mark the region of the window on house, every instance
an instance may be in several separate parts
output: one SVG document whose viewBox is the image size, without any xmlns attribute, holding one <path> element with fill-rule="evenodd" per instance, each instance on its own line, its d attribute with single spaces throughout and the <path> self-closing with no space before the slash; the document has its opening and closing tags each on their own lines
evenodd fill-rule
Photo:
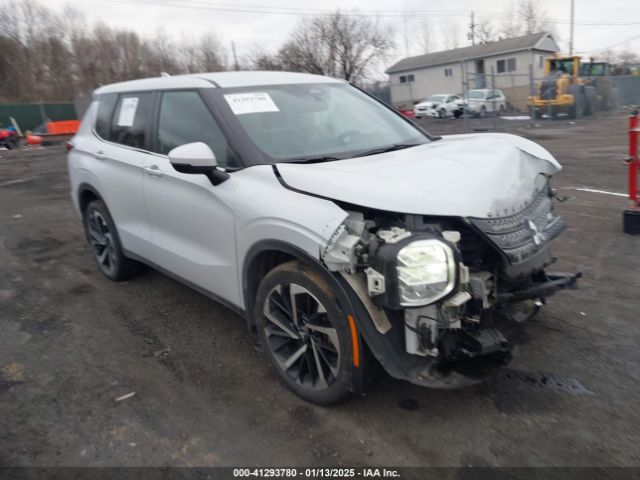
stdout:
<svg viewBox="0 0 640 480">
<path fill-rule="evenodd" d="M 502 60 L 498 60 L 497 63 L 497 73 L 500 73 L 511 72 L 515 71 L 517 66 L 516 63 L 516 58 L 509 58 L 511 59 Z"/>
<path fill-rule="evenodd" d="M 544 57 L 543 55 L 539 55 L 538 60 L 538 68 L 542 69 L 544 64 Z"/>
<path fill-rule="evenodd" d="M 414 74 L 411 74 L 407 75 L 403 75 L 399 77 L 400 83 L 413 83 L 415 82 L 415 78 Z"/>
<path fill-rule="evenodd" d="M 444 70 L 446 78 L 447 77 L 452 77 L 453 75 L 453 69 L 451 68 L 445 68 Z"/>
</svg>

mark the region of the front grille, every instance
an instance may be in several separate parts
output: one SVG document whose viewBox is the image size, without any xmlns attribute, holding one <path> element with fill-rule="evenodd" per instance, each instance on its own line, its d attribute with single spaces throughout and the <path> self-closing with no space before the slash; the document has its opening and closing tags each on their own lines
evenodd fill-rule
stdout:
<svg viewBox="0 0 640 480">
<path fill-rule="evenodd" d="M 556 237 L 566 228 L 566 224 L 560 217 L 553 214 L 552 202 L 546 187 L 538 195 L 531 204 L 518 213 L 509 216 L 483 219 L 470 218 L 470 221 L 489 238 L 489 240 L 505 254 L 510 263 L 514 264 L 525 261 L 545 248 L 549 242 Z"/>
</svg>

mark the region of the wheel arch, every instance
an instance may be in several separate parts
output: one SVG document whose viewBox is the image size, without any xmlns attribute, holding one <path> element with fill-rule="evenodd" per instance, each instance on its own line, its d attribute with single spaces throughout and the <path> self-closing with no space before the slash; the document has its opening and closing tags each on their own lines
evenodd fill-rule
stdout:
<svg viewBox="0 0 640 480">
<path fill-rule="evenodd" d="M 91 201 L 96 200 L 100 200 L 104 202 L 104 200 L 96 188 L 92 185 L 88 183 L 84 182 L 79 185 L 77 189 L 78 207 L 81 215 L 83 215 L 86 208 Z"/>
<path fill-rule="evenodd" d="M 242 283 L 242 293 L 248 326 L 251 332 L 255 334 L 255 325 L 253 314 L 255 296 L 261 281 L 267 273 L 277 266 L 292 260 L 297 260 L 307 264 L 323 272 L 328 278 L 333 276 L 318 259 L 313 257 L 309 253 L 298 247 L 280 240 L 262 240 L 251 246 L 247 252 L 243 263 L 241 275 Z"/>
</svg>

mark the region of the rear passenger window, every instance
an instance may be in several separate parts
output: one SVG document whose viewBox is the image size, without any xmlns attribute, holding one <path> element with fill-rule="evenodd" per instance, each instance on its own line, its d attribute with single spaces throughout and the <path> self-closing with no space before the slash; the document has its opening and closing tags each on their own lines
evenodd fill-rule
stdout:
<svg viewBox="0 0 640 480">
<path fill-rule="evenodd" d="M 157 148 L 160 153 L 166 154 L 175 147 L 194 142 L 204 142 L 211 148 L 216 157 L 218 165 L 225 167 L 228 163 L 228 152 L 226 139 L 198 93 L 194 91 L 163 92 L 158 127 L 158 141 Z"/>
<path fill-rule="evenodd" d="M 109 129 L 115 105 L 118 99 L 118 94 L 104 94 L 99 97 L 99 103 L 95 126 L 95 131 L 102 139 L 109 139 Z"/>
<path fill-rule="evenodd" d="M 146 134 L 151 115 L 153 93 L 137 93 L 135 94 L 124 94 L 120 96 L 112 118 L 109 140 L 114 142 L 133 147 L 142 149 L 146 148 Z"/>
</svg>

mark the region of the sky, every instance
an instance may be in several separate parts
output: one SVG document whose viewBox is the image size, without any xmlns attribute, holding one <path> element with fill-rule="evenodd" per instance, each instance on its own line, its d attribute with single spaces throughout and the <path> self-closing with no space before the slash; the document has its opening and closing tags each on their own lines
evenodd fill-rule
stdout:
<svg viewBox="0 0 640 480">
<path fill-rule="evenodd" d="M 388 65 L 408 55 L 420 54 L 420 32 L 425 19 L 431 31 L 432 51 L 444 50 L 446 45 L 444 37 L 458 31 L 460 47 L 469 44 L 465 37 L 470 21 L 470 12 L 474 10 L 478 21 L 480 15 L 495 18 L 497 26 L 516 0 L 449 0 L 445 2 L 429 0 L 152 0 L 83 0 L 72 4 L 84 14 L 89 22 L 100 20 L 113 27 L 130 29 L 149 37 L 160 30 L 178 39 L 193 38 L 212 31 L 229 51 L 232 40 L 240 59 L 258 48 L 267 51 L 275 51 L 285 40 L 303 13 L 323 13 L 339 8 L 344 11 L 358 11 L 370 15 L 379 14 L 381 22 L 391 25 L 396 33 L 396 48 L 387 61 Z M 611 46 L 618 50 L 627 47 L 640 53 L 640 3 L 632 0 L 575 0 L 574 52 L 588 56 Z M 571 0 L 538 0 L 539 7 L 554 21 L 558 42 L 564 53 L 568 53 L 570 8 Z M 61 10 L 70 0 L 46 0 L 46 7 Z"/>
</svg>

